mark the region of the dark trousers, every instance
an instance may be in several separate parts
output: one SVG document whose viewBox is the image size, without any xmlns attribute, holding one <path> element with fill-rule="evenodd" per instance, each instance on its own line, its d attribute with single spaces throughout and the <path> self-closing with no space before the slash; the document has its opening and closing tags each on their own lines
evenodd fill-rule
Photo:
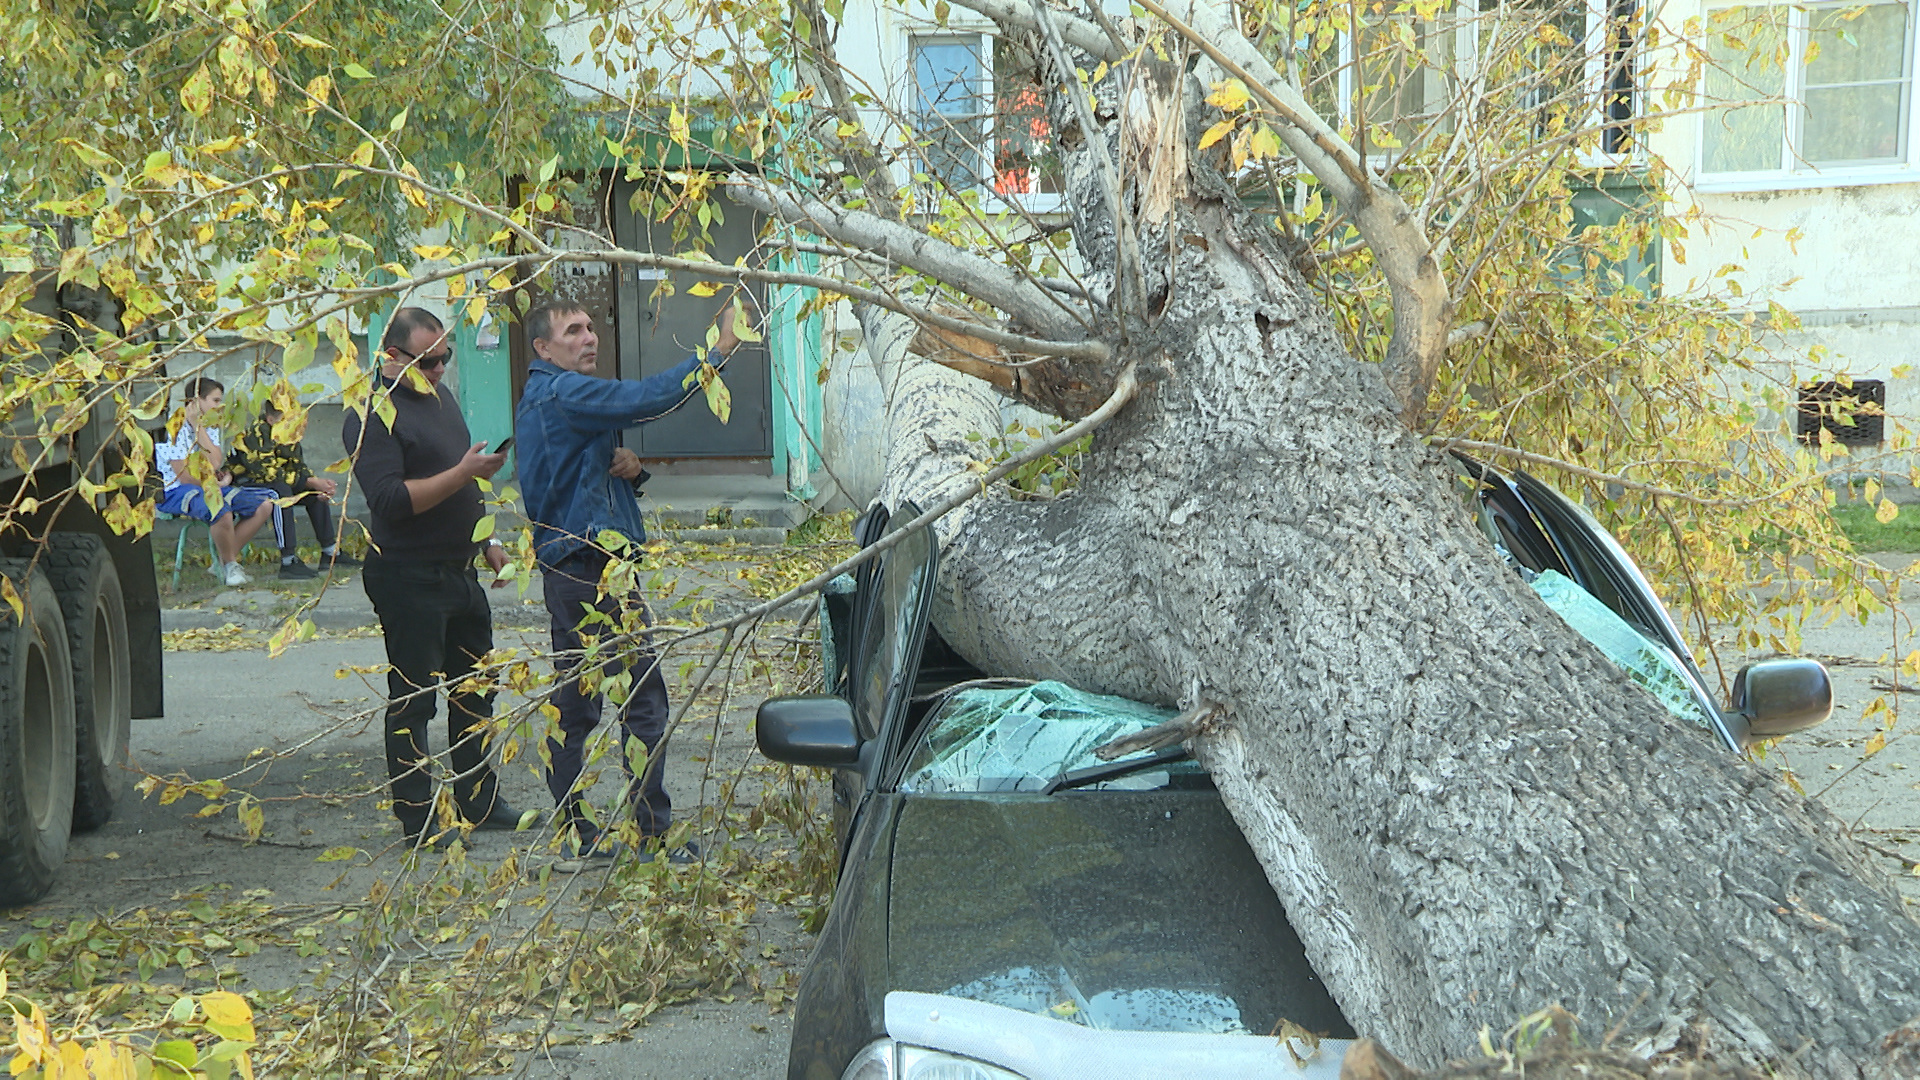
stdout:
<svg viewBox="0 0 1920 1080">
<path fill-rule="evenodd" d="M 664 676 L 651 648 L 643 644 L 623 650 L 616 663 L 628 665 L 634 681 L 621 711 L 621 757 L 629 779 L 628 792 L 639 834 L 648 837 L 665 835 L 671 820 L 671 803 L 662 783 L 663 765 L 653 756 L 666 730 L 668 702 Z M 598 553 L 578 555 L 543 573 L 545 602 L 550 618 L 553 649 L 560 654 L 581 649 L 580 625 L 591 609 L 611 615 L 614 625 L 595 622 L 584 631 L 603 639 L 616 631 L 623 607 L 648 619 L 646 603 L 637 590 L 625 596 L 597 597 L 599 579 L 607 557 Z M 574 789 L 583 768 L 584 750 L 590 733 L 600 725 L 604 695 L 583 693 L 575 674 L 580 658 L 556 659 L 557 689 L 552 700 L 559 713 L 560 738 L 549 738 L 550 766 L 546 777 L 556 803 L 567 820 L 579 823 L 581 795 Z M 648 750 L 644 776 L 634 782 L 627 740 L 638 739 Z M 619 670 L 611 660 L 601 668 L 603 677 Z"/>
<path fill-rule="evenodd" d="M 410 835 L 432 823 L 433 779 L 423 766 L 429 757 L 427 730 L 436 712 L 437 694 L 425 689 L 445 680 L 461 680 L 492 647 L 492 619 L 488 601 L 471 565 L 443 562 L 392 560 L 369 555 L 362 581 L 381 623 L 389 664 L 389 704 L 385 718 L 385 745 L 394 813 Z M 454 800 L 466 820 L 478 822 L 491 812 L 498 788 L 482 742 L 485 722 L 492 716 L 493 694 L 455 691 L 448 695 L 448 734 Z"/>
<path fill-rule="evenodd" d="M 296 489 L 288 483 L 275 483 L 268 485 L 282 498 L 304 493 L 304 497 L 295 505 L 305 508 L 322 549 L 337 542 L 330 502 L 318 492 L 307 489 Z M 297 533 L 294 514 L 284 508 L 280 512 L 284 520 L 281 553 L 283 560 L 297 557 Z"/>
</svg>

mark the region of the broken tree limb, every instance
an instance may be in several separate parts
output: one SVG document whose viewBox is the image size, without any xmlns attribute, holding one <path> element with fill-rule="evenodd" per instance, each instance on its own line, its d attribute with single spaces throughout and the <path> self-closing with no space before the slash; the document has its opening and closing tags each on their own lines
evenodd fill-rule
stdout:
<svg viewBox="0 0 1920 1080">
<path fill-rule="evenodd" d="M 950 245 L 899 222 L 892 222 L 861 210 L 850 210 L 758 180 L 737 176 L 727 182 L 727 191 L 735 200 L 833 241 L 857 248 L 948 283 L 1011 316 L 1044 338 L 1071 341 L 1084 337 L 1092 314 L 1072 308 L 1065 300 L 1008 267 Z"/>
<path fill-rule="evenodd" d="M 1212 730 L 1224 712 L 1224 707 L 1215 702 L 1204 700 L 1166 722 L 1104 744 L 1094 750 L 1095 756 L 1103 761 L 1111 761 L 1128 754 L 1154 750 L 1180 743 Z"/>
</svg>

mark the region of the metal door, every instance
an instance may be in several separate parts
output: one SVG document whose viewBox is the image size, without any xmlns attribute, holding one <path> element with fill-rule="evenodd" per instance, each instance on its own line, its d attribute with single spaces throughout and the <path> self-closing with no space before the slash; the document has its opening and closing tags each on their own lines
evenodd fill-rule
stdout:
<svg viewBox="0 0 1920 1080">
<path fill-rule="evenodd" d="M 771 375 L 765 341 L 739 345 L 724 368 L 723 378 L 731 397 L 731 418 L 723 425 L 699 395 L 671 415 L 627 431 L 624 445 L 647 459 L 694 458 L 766 458 L 771 456 Z M 730 290 L 713 297 L 693 296 L 687 290 L 701 279 L 694 274 L 672 273 L 673 296 L 654 296 L 664 272 L 621 265 L 617 277 L 618 378 L 639 379 L 661 372 L 684 360 L 701 343 Z M 615 180 L 612 203 L 616 240 L 634 251 L 675 252 L 669 226 L 632 211 L 629 200 L 637 185 L 622 178 Z M 723 264 L 751 254 L 761 221 L 754 212 L 716 194 L 726 219 L 711 229 L 714 244 L 707 252 Z M 755 285 L 750 310 L 765 311 L 763 287 Z"/>
</svg>

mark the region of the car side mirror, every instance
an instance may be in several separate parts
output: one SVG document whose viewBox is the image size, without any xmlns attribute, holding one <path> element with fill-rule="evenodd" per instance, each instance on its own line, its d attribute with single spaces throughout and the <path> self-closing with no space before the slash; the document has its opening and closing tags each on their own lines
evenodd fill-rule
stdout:
<svg viewBox="0 0 1920 1080">
<path fill-rule="evenodd" d="M 1735 677 L 1732 688 L 1732 709 L 1747 720 L 1752 739 L 1776 738 L 1805 730 L 1821 723 L 1829 717 L 1833 704 L 1833 689 L 1828 672 L 1819 662 L 1807 659 L 1778 659 L 1758 662 L 1743 668 Z"/>
<path fill-rule="evenodd" d="M 851 706 L 845 699 L 829 695 L 796 695 L 771 698 L 763 702 L 757 710 L 755 735 L 760 752 L 770 760 L 791 765 L 823 767 L 846 767 L 859 763 L 861 742 L 855 727 Z"/>
</svg>

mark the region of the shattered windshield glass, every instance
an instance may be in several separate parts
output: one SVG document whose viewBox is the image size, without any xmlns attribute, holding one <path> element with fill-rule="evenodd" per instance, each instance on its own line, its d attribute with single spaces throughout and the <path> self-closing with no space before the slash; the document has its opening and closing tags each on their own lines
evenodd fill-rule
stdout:
<svg viewBox="0 0 1920 1080">
<path fill-rule="evenodd" d="M 1573 581 L 1556 571 L 1548 570 L 1535 575 L 1530 583 L 1536 594 L 1571 627 L 1599 649 L 1637 683 L 1654 695 L 1675 717 L 1707 728 L 1710 724 L 1678 659 L 1660 644 L 1651 641 Z"/>
<path fill-rule="evenodd" d="M 1121 698 L 1086 693 L 1057 682 L 1046 681 L 1011 689 L 966 689 L 953 694 L 929 720 L 908 762 L 898 790 L 911 793 L 1041 791 L 1065 772 L 1104 764 L 1092 751 L 1106 743 L 1168 721 L 1176 712 Z M 1202 770 L 1192 762 L 1181 761 L 1104 781 L 1098 786 L 1111 789 L 1150 790 L 1166 786 L 1170 776 L 1197 774 Z M 1151 756 L 1144 752 L 1117 760 Z"/>
</svg>

